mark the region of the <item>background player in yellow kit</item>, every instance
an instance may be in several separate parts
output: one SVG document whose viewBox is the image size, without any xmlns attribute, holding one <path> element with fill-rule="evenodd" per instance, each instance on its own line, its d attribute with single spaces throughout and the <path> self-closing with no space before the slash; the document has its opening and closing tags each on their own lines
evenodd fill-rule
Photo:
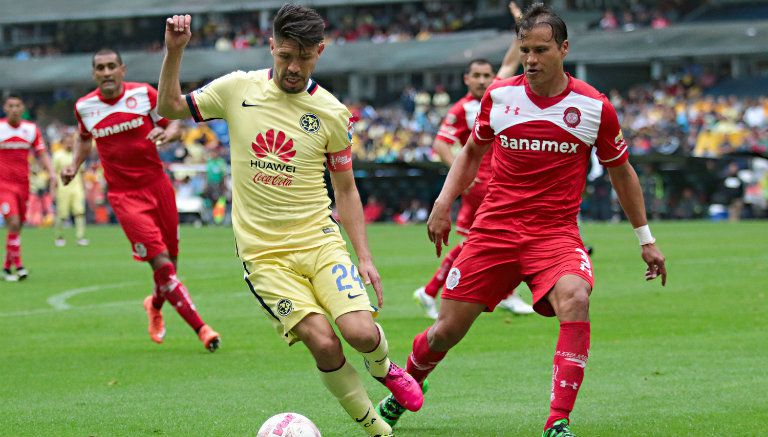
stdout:
<svg viewBox="0 0 768 437">
<path fill-rule="evenodd" d="M 56 195 L 55 245 L 62 248 L 66 243 L 63 233 L 63 222 L 72 216 L 74 221 L 77 245 L 86 246 L 90 243 L 85 237 L 86 222 L 85 215 L 85 195 L 81 172 L 77 172 L 72 181 L 67 185 L 60 183 Z M 52 159 L 54 168 L 57 175 L 72 162 L 72 153 L 76 132 L 66 132 L 62 140 L 62 148 L 53 153 Z"/>
</svg>

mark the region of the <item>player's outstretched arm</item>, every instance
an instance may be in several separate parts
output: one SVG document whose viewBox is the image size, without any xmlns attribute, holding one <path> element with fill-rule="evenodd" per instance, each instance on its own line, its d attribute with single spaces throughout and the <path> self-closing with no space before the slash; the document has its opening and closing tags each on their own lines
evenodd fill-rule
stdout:
<svg viewBox="0 0 768 437">
<path fill-rule="evenodd" d="M 450 208 L 455 200 L 474 180 L 477 174 L 481 160 L 491 144 L 477 145 L 472 137 L 458 154 L 450 169 L 443 187 L 432 209 L 427 223 L 429 239 L 435 244 L 437 256 L 441 256 L 442 244 L 447 245 L 451 226 L 450 219 Z"/>
<path fill-rule="evenodd" d="M 663 253 L 655 246 L 655 240 L 651 235 L 647 223 L 646 213 L 642 190 L 636 173 L 628 161 L 618 166 L 608 168 L 611 181 L 623 209 L 640 240 L 642 251 L 642 258 L 648 266 L 645 275 L 646 280 L 651 280 L 661 275 L 662 286 L 666 284 L 667 273 Z"/>
<path fill-rule="evenodd" d="M 72 163 L 62 169 L 60 176 L 64 185 L 68 185 L 72 181 L 79 170 L 80 167 L 90 153 L 92 146 L 92 139 L 83 140 L 80 135 L 76 135 L 73 150 L 73 156 Z"/>
<path fill-rule="evenodd" d="M 169 119 L 184 119 L 192 116 L 185 99 L 181 92 L 179 77 L 180 68 L 183 52 L 191 37 L 191 15 L 175 15 L 166 19 L 165 38 L 166 50 L 161 70 L 158 86 L 158 113 L 162 116 Z"/>
<path fill-rule="evenodd" d="M 505 54 L 500 67 L 496 76 L 503 79 L 514 76 L 520 64 L 520 41 L 515 35 Z M 515 2 L 510 2 L 509 5 L 510 12 L 516 23 L 519 23 L 522 18 L 522 12 Z"/>
<path fill-rule="evenodd" d="M 380 276 L 373 262 L 367 239 L 364 216 L 360 197 L 354 181 L 353 170 L 349 169 L 344 171 L 331 171 L 330 176 L 337 208 L 341 222 L 350 240 L 358 258 L 358 269 L 361 277 L 366 285 L 372 285 L 377 296 L 378 306 L 383 307 L 383 294 Z"/>
</svg>

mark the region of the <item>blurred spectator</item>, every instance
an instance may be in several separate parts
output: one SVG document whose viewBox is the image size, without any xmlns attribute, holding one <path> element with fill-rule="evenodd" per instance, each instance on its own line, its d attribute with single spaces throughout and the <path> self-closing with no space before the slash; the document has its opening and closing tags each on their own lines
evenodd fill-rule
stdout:
<svg viewBox="0 0 768 437">
<path fill-rule="evenodd" d="M 699 218 L 704 216 L 705 209 L 704 204 L 698 197 L 692 188 L 687 187 L 683 189 L 680 199 L 672 213 L 673 218 L 687 220 Z"/>
<path fill-rule="evenodd" d="M 379 201 L 377 197 L 373 195 L 370 195 L 363 209 L 364 217 L 366 223 L 370 223 L 378 221 L 381 219 L 385 209 L 385 205 Z"/>
<path fill-rule="evenodd" d="M 716 194 L 716 198 L 728 207 L 728 217 L 729 221 L 738 221 L 741 219 L 743 206 L 743 198 L 745 191 L 744 183 L 739 176 L 739 165 L 735 162 L 731 162 L 728 166 L 722 180 L 719 192 Z"/>
</svg>

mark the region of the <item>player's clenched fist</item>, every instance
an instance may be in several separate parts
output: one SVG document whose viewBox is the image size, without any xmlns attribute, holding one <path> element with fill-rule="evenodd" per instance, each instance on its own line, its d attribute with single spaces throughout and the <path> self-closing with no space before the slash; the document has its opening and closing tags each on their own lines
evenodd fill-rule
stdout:
<svg viewBox="0 0 768 437">
<path fill-rule="evenodd" d="M 63 168 L 60 175 L 63 183 L 64 185 L 68 185 L 74 178 L 77 172 L 77 171 L 74 165 L 70 165 Z"/>
<path fill-rule="evenodd" d="M 189 41 L 191 37 L 191 29 L 190 25 L 192 16 L 188 15 L 175 15 L 166 19 L 165 42 L 168 50 L 176 50 L 183 49 Z"/>
</svg>

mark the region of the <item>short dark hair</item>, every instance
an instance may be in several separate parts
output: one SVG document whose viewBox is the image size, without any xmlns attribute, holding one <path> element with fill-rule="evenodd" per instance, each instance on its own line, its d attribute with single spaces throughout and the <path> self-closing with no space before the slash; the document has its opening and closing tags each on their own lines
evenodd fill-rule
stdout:
<svg viewBox="0 0 768 437">
<path fill-rule="evenodd" d="M 491 65 L 492 71 L 493 67 L 490 61 L 484 58 L 475 58 L 471 60 L 470 60 L 466 66 L 465 70 L 465 74 L 468 74 L 474 64 L 486 65 Z"/>
<path fill-rule="evenodd" d="M 559 47 L 568 37 L 566 24 L 552 9 L 542 3 L 534 3 L 526 10 L 516 29 L 519 38 L 522 39 L 535 27 L 544 25 L 551 27 L 553 38 Z"/>
<path fill-rule="evenodd" d="M 118 65 L 122 65 L 123 63 L 122 58 L 120 54 L 117 50 L 110 48 L 103 48 L 99 50 L 92 56 L 92 66 L 95 67 L 95 57 L 104 55 L 115 54 L 117 58 L 118 64 Z"/>
<path fill-rule="evenodd" d="M 3 102 L 6 102 L 11 99 L 17 99 L 23 102 L 21 95 L 14 92 L 10 92 L 12 93 L 8 93 L 3 100 Z"/>
<path fill-rule="evenodd" d="M 319 44 L 323 41 L 324 37 L 325 24 L 323 18 L 313 9 L 307 7 L 289 3 L 282 6 L 277 12 L 273 21 L 273 35 L 276 40 L 290 39 L 298 43 L 301 49 L 314 46 Z"/>
</svg>

